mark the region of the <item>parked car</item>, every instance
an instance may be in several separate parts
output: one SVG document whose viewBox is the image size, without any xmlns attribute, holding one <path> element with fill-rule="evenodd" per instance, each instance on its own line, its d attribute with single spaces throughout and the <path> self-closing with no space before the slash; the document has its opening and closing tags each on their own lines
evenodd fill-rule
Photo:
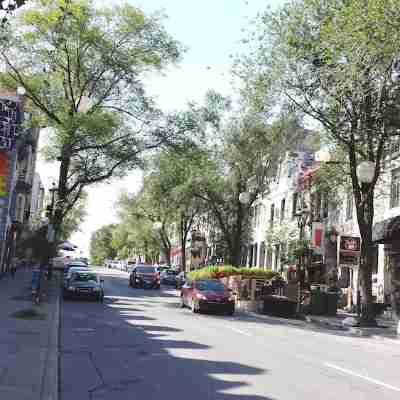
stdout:
<svg viewBox="0 0 400 400">
<path fill-rule="evenodd" d="M 64 288 L 66 288 L 68 285 L 70 279 L 73 272 L 78 272 L 80 271 L 87 272 L 90 270 L 86 267 L 76 266 L 71 266 L 65 274 L 64 272 L 63 287 Z"/>
<path fill-rule="evenodd" d="M 144 265 L 142 266 L 136 266 L 130 274 L 129 279 L 129 285 L 132 287 L 145 287 L 143 288 L 149 287 L 153 288 L 160 289 L 160 274 L 155 266 Z"/>
<path fill-rule="evenodd" d="M 128 261 L 127 264 L 127 272 L 129 273 L 133 272 L 132 271 L 137 265 L 135 261 Z"/>
<path fill-rule="evenodd" d="M 72 261 L 65 265 L 64 270 L 64 279 L 67 277 L 68 273 L 71 268 L 83 268 L 88 269 L 88 265 L 80 261 Z"/>
<path fill-rule="evenodd" d="M 184 284 L 186 280 L 186 275 L 184 271 L 182 271 L 177 274 L 175 278 L 175 285 L 177 289 L 180 289 Z"/>
<path fill-rule="evenodd" d="M 235 300 L 230 290 L 220 281 L 216 279 L 198 279 L 200 280 L 188 281 L 186 282 L 181 289 L 181 307 L 190 307 L 194 313 L 206 311 L 218 311 L 223 312 L 229 315 L 233 315 L 235 310 Z"/>
<path fill-rule="evenodd" d="M 163 265 L 159 265 L 158 268 L 158 270 L 161 274 L 164 271 L 171 269 L 171 266 L 164 264 Z"/>
<path fill-rule="evenodd" d="M 93 298 L 99 301 L 103 301 L 104 297 L 103 279 L 100 279 L 97 274 L 89 270 L 81 270 L 77 271 L 73 271 L 71 274 L 71 277 L 68 282 L 68 286 L 64 290 L 64 298 L 81 297 L 86 297 Z"/>
<path fill-rule="evenodd" d="M 171 269 L 167 269 L 163 271 L 162 271 L 160 275 L 160 279 L 162 284 L 171 285 L 175 286 L 176 284 L 176 280 L 177 272 Z"/>
</svg>

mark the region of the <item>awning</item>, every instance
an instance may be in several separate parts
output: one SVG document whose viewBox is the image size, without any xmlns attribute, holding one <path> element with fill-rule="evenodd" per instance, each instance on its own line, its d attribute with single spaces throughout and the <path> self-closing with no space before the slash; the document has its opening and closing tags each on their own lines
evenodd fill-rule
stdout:
<svg viewBox="0 0 400 400">
<path fill-rule="evenodd" d="M 381 243 L 388 243 L 396 239 L 400 239 L 400 215 L 392 218 L 384 220 L 384 221 L 376 223 L 373 228 L 372 234 L 372 238 L 374 242 Z"/>
</svg>

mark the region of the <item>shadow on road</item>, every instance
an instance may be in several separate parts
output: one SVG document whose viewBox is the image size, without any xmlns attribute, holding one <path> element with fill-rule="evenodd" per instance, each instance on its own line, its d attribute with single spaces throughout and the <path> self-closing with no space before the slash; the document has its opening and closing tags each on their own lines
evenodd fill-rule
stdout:
<svg viewBox="0 0 400 400">
<path fill-rule="evenodd" d="M 175 335 L 184 332 L 184 327 L 179 329 L 164 323 L 169 320 L 165 317 L 162 323 L 155 318 L 142 314 L 138 304 L 157 301 L 156 297 L 175 297 L 171 294 L 138 292 L 132 290 L 128 296 L 110 296 L 103 305 L 94 303 L 64 303 L 62 309 L 61 354 L 61 400 L 77 399 L 82 400 L 151 400 L 182 399 L 188 397 L 193 400 L 273 400 L 271 396 L 251 394 L 251 376 L 265 374 L 267 370 L 239 363 L 234 360 L 224 361 L 207 359 L 210 353 L 204 353 L 210 347 L 204 344 L 181 339 Z M 156 322 L 142 324 L 141 320 Z M 91 318 L 84 318 L 86 311 Z M 178 351 L 179 356 L 171 353 Z"/>
</svg>

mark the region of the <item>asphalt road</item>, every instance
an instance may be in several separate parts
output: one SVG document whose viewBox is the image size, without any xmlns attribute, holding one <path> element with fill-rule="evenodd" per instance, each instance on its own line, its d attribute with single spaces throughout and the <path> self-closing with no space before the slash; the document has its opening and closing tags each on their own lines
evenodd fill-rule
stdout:
<svg viewBox="0 0 400 400">
<path fill-rule="evenodd" d="M 106 296 L 104 304 L 87 301 L 67 301 L 62 303 L 61 317 L 60 400 L 150 400 L 154 399 L 227 400 L 304 400 L 308 399 L 395 400 L 400 399 L 400 345 L 375 339 L 353 338 L 336 331 L 315 330 L 298 326 L 294 323 L 242 315 L 228 316 L 192 314 L 188 309 L 180 309 L 176 290 L 171 289 L 153 290 L 133 289 L 128 286 L 128 273 L 101 270 L 104 275 Z"/>
</svg>

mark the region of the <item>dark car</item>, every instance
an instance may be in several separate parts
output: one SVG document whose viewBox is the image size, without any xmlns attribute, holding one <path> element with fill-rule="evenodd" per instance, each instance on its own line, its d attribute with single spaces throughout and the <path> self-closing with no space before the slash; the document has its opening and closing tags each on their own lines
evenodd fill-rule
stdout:
<svg viewBox="0 0 400 400">
<path fill-rule="evenodd" d="M 65 280 L 68 276 L 69 278 L 69 272 L 70 268 L 81 268 L 88 269 L 88 265 L 80 261 L 72 261 L 65 265 L 64 270 L 64 278 Z"/>
<path fill-rule="evenodd" d="M 103 281 L 96 273 L 89 271 L 80 270 L 72 272 L 71 276 L 68 282 L 68 286 L 65 287 L 63 292 L 64 298 L 83 297 L 88 297 L 93 298 L 99 301 L 103 301 L 104 296 Z"/>
<path fill-rule="evenodd" d="M 160 287 L 160 275 L 157 269 L 157 267 L 153 266 L 149 266 L 136 266 L 130 274 L 129 279 L 129 285 L 132 287 L 142 287 L 147 288 L 147 287 L 159 289 Z"/>
<path fill-rule="evenodd" d="M 163 271 L 162 270 L 160 277 L 162 285 L 163 284 L 167 285 L 171 285 L 175 286 L 176 284 L 176 280 L 177 272 L 171 269 L 167 269 Z"/>
<path fill-rule="evenodd" d="M 208 311 L 223 312 L 229 315 L 233 315 L 235 310 L 235 300 L 231 292 L 223 283 L 216 279 L 199 279 L 201 280 L 187 281 L 181 289 L 181 307 L 189 306 L 194 313 L 199 312 Z"/>
</svg>

